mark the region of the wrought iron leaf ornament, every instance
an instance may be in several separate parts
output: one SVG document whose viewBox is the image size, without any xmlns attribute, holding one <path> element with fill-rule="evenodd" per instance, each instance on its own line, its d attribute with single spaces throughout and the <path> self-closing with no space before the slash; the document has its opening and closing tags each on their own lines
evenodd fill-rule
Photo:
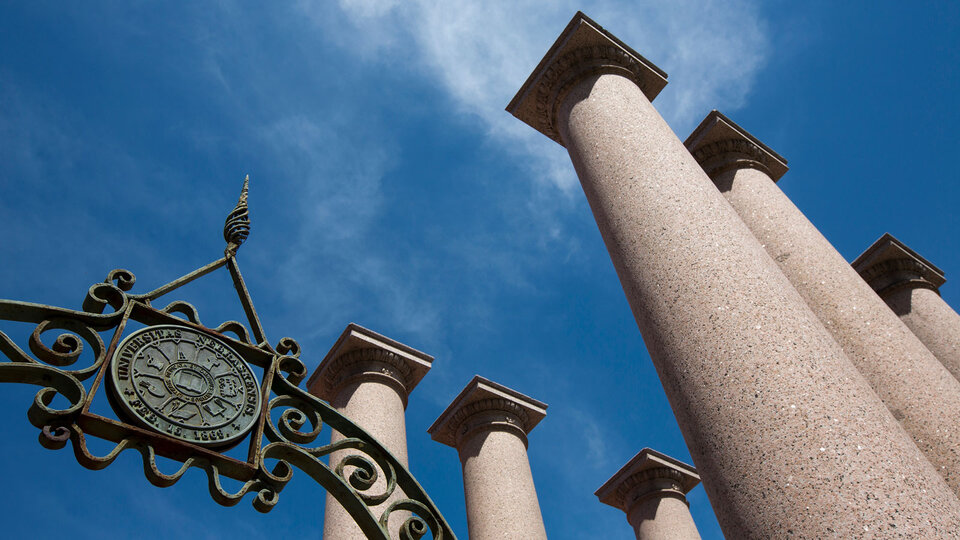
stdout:
<svg viewBox="0 0 960 540">
<path fill-rule="evenodd" d="M 455 538 L 447 522 L 414 477 L 383 445 L 348 418 L 298 385 L 307 375 L 296 340 L 284 337 L 273 347 L 267 339 L 239 269 L 236 252 L 250 232 L 247 177 L 237 204 L 224 225 L 225 256 L 153 290 L 142 294 L 130 294 L 137 278 L 124 268 L 110 271 L 104 281 L 90 286 L 80 310 L 0 299 L 0 320 L 36 324 L 25 349 L 0 330 L 0 352 L 8 361 L 0 362 L 0 381 L 35 385 L 40 388 L 28 410 L 28 420 L 39 429 L 39 442 L 48 449 L 63 449 L 69 442 L 80 465 L 95 470 L 106 468 L 126 449 L 140 453 L 148 481 L 161 488 L 175 484 L 191 467 L 206 471 L 210 495 L 220 505 L 233 506 L 251 493 L 254 508 L 267 513 L 279 502 L 279 495 L 298 468 L 339 501 L 368 538 L 418 539 L 427 534 L 438 540 Z M 152 305 L 157 299 L 224 266 L 228 268 L 248 322 L 227 321 L 214 328 L 202 325 L 196 308 L 178 299 L 160 307 Z M 91 411 L 91 403 L 102 392 L 110 395 L 116 420 Z M 104 439 L 115 444 L 105 455 L 93 455 L 87 444 L 88 436 Z M 174 474 L 161 473 L 157 466 L 158 455 L 182 463 Z M 344 436 L 329 444 L 316 443 L 325 425 Z M 246 461 L 223 452 L 247 441 Z M 224 489 L 223 477 L 241 482 L 236 490 Z M 88 365 L 76 366 L 86 348 L 92 353 Z M 52 331 L 60 332 L 50 346 L 45 338 Z M 52 406 L 57 395 L 64 397 L 67 405 Z M 395 511 L 402 521 L 389 522 Z M 131 321 L 144 327 L 132 331 Z M 111 335 L 107 344 L 99 333 Z"/>
</svg>

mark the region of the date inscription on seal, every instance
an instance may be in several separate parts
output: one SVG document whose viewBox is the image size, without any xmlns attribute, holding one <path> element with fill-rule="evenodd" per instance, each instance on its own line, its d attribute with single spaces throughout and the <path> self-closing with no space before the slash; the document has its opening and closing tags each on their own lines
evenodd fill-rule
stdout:
<svg viewBox="0 0 960 540">
<path fill-rule="evenodd" d="M 143 426 L 184 441 L 205 446 L 224 446 L 239 440 L 252 428 L 258 417 L 261 403 L 260 389 L 256 377 L 243 359 L 222 341 L 190 328 L 172 325 L 159 325 L 136 331 L 123 340 L 113 357 L 109 377 L 113 393 L 124 412 Z"/>
</svg>

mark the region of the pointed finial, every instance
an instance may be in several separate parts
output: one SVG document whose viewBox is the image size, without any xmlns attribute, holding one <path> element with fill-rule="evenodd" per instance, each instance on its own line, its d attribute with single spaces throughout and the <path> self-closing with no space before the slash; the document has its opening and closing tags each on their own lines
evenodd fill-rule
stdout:
<svg viewBox="0 0 960 540">
<path fill-rule="evenodd" d="M 249 234 L 251 228 L 247 203 L 248 193 L 249 175 L 247 175 L 244 181 L 239 200 L 236 206 L 228 216 L 225 223 L 223 233 L 225 241 L 228 243 L 225 252 L 228 256 L 235 255 L 238 248 L 242 244 Z"/>
</svg>

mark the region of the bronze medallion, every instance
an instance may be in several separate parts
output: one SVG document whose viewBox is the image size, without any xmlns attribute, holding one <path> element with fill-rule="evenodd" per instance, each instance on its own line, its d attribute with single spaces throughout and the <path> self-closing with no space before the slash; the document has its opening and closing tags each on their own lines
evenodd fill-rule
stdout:
<svg viewBox="0 0 960 540">
<path fill-rule="evenodd" d="M 248 365 L 235 351 L 218 339 L 190 328 L 172 325 L 158 325 L 136 331 L 123 340 L 114 355 L 109 373 L 110 386 L 123 411 L 143 426 L 187 442 L 205 446 L 222 446 L 235 442 L 248 432 L 258 417 L 261 399 L 258 381 Z"/>
</svg>

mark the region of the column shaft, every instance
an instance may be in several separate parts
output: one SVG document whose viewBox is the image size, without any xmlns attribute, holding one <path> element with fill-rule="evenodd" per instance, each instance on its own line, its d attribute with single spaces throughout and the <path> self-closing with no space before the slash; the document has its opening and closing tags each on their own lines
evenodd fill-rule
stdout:
<svg viewBox="0 0 960 540">
<path fill-rule="evenodd" d="M 408 464 L 405 419 L 405 409 L 409 394 L 431 367 L 433 358 L 398 342 L 354 324 L 349 324 L 306 384 L 312 393 L 327 401 L 337 410 L 380 442 L 405 468 Z M 366 537 L 349 514 L 335 497 L 327 494 L 324 521 L 324 539 L 329 540 L 361 540 Z M 328 464 L 334 469 L 348 456 L 357 455 L 373 460 L 362 451 L 347 448 L 331 453 Z M 369 508 L 378 518 L 391 503 L 402 497 L 402 491 L 398 487 L 383 503 Z M 392 512 L 388 525 L 391 534 L 398 530 L 410 514 L 405 511 Z M 378 496 L 386 492 L 387 488 L 384 472 L 378 469 L 377 481 L 365 493 Z M 337 442 L 345 438 L 340 432 L 333 431 L 330 442 Z M 353 470 L 348 465 L 343 471 L 346 478 Z"/>
<path fill-rule="evenodd" d="M 960 503 L 903 431 L 837 345 L 633 81 L 621 75 L 600 74 L 573 82 L 556 115 L 561 137 L 571 157 L 634 314 L 724 533 L 730 538 L 801 536 L 854 536 L 868 530 L 893 528 L 906 535 L 946 534 L 960 528 Z"/>
<path fill-rule="evenodd" d="M 405 404 L 403 398 L 392 385 L 362 380 L 348 385 L 330 403 L 335 408 L 372 435 L 382 444 L 406 467 L 408 463 L 405 424 Z M 323 538 L 327 540 L 362 540 L 366 537 L 349 514 L 334 497 L 326 496 Z M 331 453 L 329 464 L 336 464 L 349 455 L 359 453 L 355 450 L 342 450 Z M 384 492 L 387 486 L 382 474 L 369 492 L 374 494 Z M 373 508 L 375 512 L 384 510 L 388 504 L 399 497 L 399 490 L 384 503 Z M 407 513 L 397 512 L 391 518 L 391 526 L 396 521 L 401 522 L 407 517 Z M 345 438 L 338 432 L 333 432 L 330 442 L 336 442 Z"/>
<path fill-rule="evenodd" d="M 405 422 L 405 403 L 402 395 L 391 385 L 367 381 L 359 381 L 347 385 L 330 404 L 376 438 L 380 442 L 406 467 L 408 463 Z M 339 433 L 335 433 L 332 440 L 339 440 L 343 438 Z"/>
<path fill-rule="evenodd" d="M 494 430 L 479 433 L 462 443 L 458 450 L 462 466 L 469 538 L 475 540 L 499 539 L 536 540 L 547 538 L 524 442 L 513 432 Z"/>
<path fill-rule="evenodd" d="M 942 298 L 937 291 L 927 288 L 910 288 L 904 287 L 892 292 L 883 299 L 907 326 L 959 381 L 960 379 L 960 316 Z"/>
<path fill-rule="evenodd" d="M 638 504 L 628 517 L 628 521 L 633 526 L 637 540 L 700 540 L 700 536 L 686 502 L 682 497 L 652 497 Z"/>
<path fill-rule="evenodd" d="M 890 309 L 829 242 L 763 171 L 753 168 L 739 168 L 720 173 L 713 178 L 723 194 L 821 321 L 915 442 L 956 492 L 960 490 L 960 423 L 956 414 L 960 409 L 960 383 Z"/>
</svg>

